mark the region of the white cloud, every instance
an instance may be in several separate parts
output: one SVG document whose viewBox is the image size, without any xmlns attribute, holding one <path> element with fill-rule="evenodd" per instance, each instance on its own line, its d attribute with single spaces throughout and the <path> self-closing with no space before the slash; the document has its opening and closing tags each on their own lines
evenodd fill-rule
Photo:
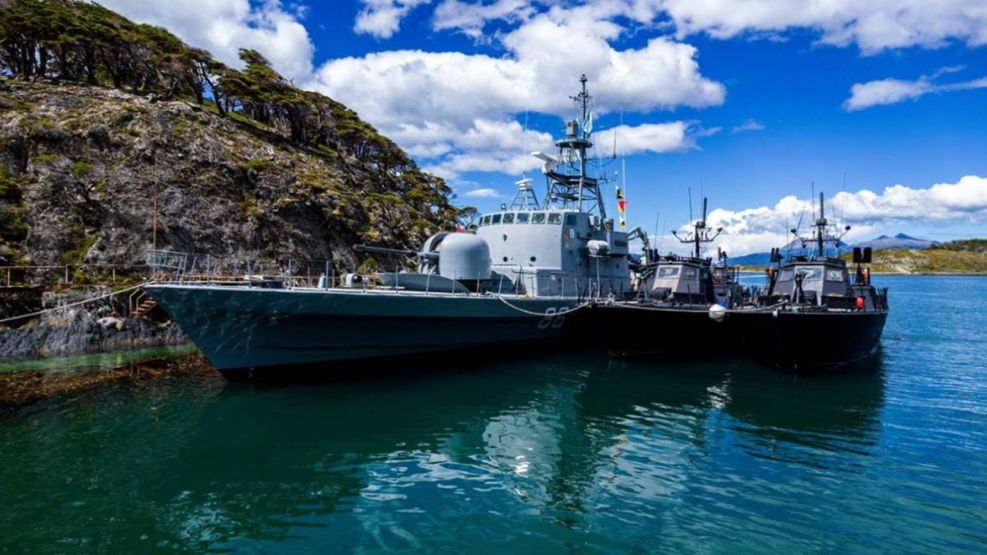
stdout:
<svg viewBox="0 0 987 555">
<path fill-rule="evenodd" d="M 752 131 L 760 131 L 765 129 L 764 125 L 755 119 L 748 119 L 739 125 L 733 127 L 732 132 L 733 134 Z"/>
<path fill-rule="evenodd" d="M 951 41 L 960 41 L 974 47 L 987 44 L 987 7 L 982 0 L 792 0 L 587 0 L 585 4 L 568 11 L 602 19 L 623 17 L 644 25 L 661 25 L 669 19 L 680 38 L 697 33 L 706 33 L 715 38 L 726 39 L 742 35 L 780 39 L 779 34 L 791 29 L 806 28 L 819 33 L 821 43 L 843 46 L 855 44 L 865 53 L 872 54 L 882 50 L 917 46 L 936 49 Z M 535 5 L 549 6 L 549 11 L 562 11 L 567 3 L 546 0 L 542 2 L 508 2 L 501 0 L 494 4 L 515 4 L 517 8 L 500 17 L 497 10 L 478 2 L 450 1 L 464 17 L 441 19 L 443 28 L 454 26 L 455 21 L 463 31 L 476 35 L 490 20 L 514 16 Z"/>
<path fill-rule="evenodd" d="M 920 190 L 902 185 L 888 186 L 878 193 L 865 189 L 855 192 L 839 192 L 826 202 L 829 221 L 849 224 L 854 227 L 846 239 L 851 242 L 869 238 L 882 225 L 916 222 L 987 222 L 987 177 L 969 175 L 954 183 L 940 183 Z M 738 210 L 716 208 L 706 217 L 711 226 L 725 228 L 716 244 L 733 254 L 768 251 L 771 247 L 783 246 L 793 238 L 786 231 L 795 226 L 801 218 L 804 230 L 811 222 L 812 204 L 809 200 L 786 195 L 772 207 L 765 206 Z"/>
<path fill-rule="evenodd" d="M 208 50 L 218 59 L 231 66 L 241 67 L 237 49 L 248 48 L 257 50 L 270 60 L 274 68 L 285 76 L 300 81 L 310 78 L 313 69 L 311 61 L 314 49 L 307 31 L 299 20 L 301 11 L 288 12 L 279 0 L 269 0 L 253 7 L 248 0 L 170 0 L 166 2 L 150 2 L 131 0 L 100 0 L 100 4 L 138 22 L 149 23 L 166 28 L 190 44 Z"/>
<path fill-rule="evenodd" d="M 497 37 L 506 52 L 502 57 L 455 52 L 389 51 L 333 60 L 319 68 L 310 86 L 344 103 L 422 160 L 427 169 L 448 178 L 469 171 L 499 171 L 516 174 L 538 166 L 524 152 L 523 141 L 533 151 L 551 144 L 550 133 L 525 132 L 516 120 L 525 110 L 571 117 L 574 109 L 569 96 L 578 88 L 578 75 L 587 73 L 598 114 L 615 108 L 641 112 L 680 106 L 702 107 L 722 104 L 725 94 L 724 86 L 701 75 L 694 47 L 662 37 L 652 39 L 639 49 L 617 50 L 609 43 L 621 34 L 621 28 L 611 22 L 590 17 L 585 10 L 559 10 L 530 17 L 512 31 Z M 690 146 L 666 147 L 667 138 L 652 136 L 660 151 L 680 149 Z M 658 126 L 640 128 L 637 133 L 671 129 Z"/>
<path fill-rule="evenodd" d="M 809 2 L 802 0 L 654 0 L 646 3 L 666 12 L 674 22 L 680 36 L 704 31 L 716 38 L 729 38 L 744 33 L 780 32 L 790 28 L 808 28 L 821 32 L 821 42 L 841 46 L 856 43 L 864 53 L 875 53 L 882 50 L 915 46 L 937 48 L 952 40 L 964 41 L 971 46 L 987 45 L 987 6 L 981 1 L 959 0 L 872 0 L 865 2 L 857 0 L 816 0 Z"/>
<path fill-rule="evenodd" d="M 862 110 L 873 106 L 893 104 L 908 100 L 914 100 L 931 93 L 938 93 L 954 91 L 987 88 L 987 77 L 963 82 L 944 84 L 936 84 L 933 77 L 923 76 L 914 81 L 907 81 L 895 79 L 885 79 L 855 84 L 851 88 L 851 96 L 845 101 L 843 106 L 845 110 L 850 111 Z"/>
<path fill-rule="evenodd" d="M 661 153 L 684 151 L 695 147 L 695 138 L 703 136 L 708 136 L 718 130 L 708 130 L 698 127 L 695 122 L 674 121 L 660 124 L 643 124 L 636 126 L 622 125 L 595 135 L 594 140 L 598 149 L 605 153 L 609 153 L 613 151 L 614 135 L 616 133 L 616 155 L 621 156 L 628 156 L 644 152 Z"/>
<path fill-rule="evenodd" d="M 509 22 L 519 21 L 527 18 L 534 13 L 535 9 L 528 0 L 496 0 L 490 4 L 465 2 L 458 0 L 445 0 L 435 8 L 432 28 L 438 31 L 452 29 L 458 30 L 475 39 L 483 38 L 485 25 L 491 20 L 505 20 Z"/>
<path fill-rule="evenodd" d="M 463 197 L 475 198 L 488 199 L 492 199 L 501 198 L 502 196 L 499 192 L 492 188 L 479 188 L 463 193 Z"/>
<path fill-rule="evenodd" d="M 357 16 L 354 25 L 354 32 L 368 34 L 378 38 L 389 38 L 399 30 L 401 22 L 413 8 L 430 2 L 432 0 L 361 0 L 363 5 Z"/>
</svg>

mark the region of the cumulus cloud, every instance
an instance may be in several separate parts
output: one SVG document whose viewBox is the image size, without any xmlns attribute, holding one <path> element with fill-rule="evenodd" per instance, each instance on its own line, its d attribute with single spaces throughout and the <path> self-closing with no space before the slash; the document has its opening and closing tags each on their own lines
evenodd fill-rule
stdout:
<svg viewBox="0 0 987 555">
<path fill-rule="evenodd" d="M 535 8 L 526 0 L 497 0 L 490 4 L 465 2 L 458 0 L 445 0 L 435 8 L 432 27 L 438 31 L 453 29 L 458 30 L 471 37 L 478 40 L 484 37 L 484 28 L 489 21 L 500 20 L 511 22 L 524 20 L 535 12 Z"/>
<path fill-rule="evenodd" d="M 866 2 L 855 0 L 817 0 L 810 2 L 799 0 L 644 0 L 645 4 L 667 13 L 674 23 L 680 36 L 704 31 L 715 38 L 730 38 L 743 33 L 779 32 L 791 28 L 809 28 L 820 32 L 822 43 L 844 46 L 854 43 L 865 53 L 871 54 L 882 50 L 915 46 L 938 48 L 952 40 L 962 41 L 971 46 L 987 45 L 987 5 L 966 0 L 873 0 Z"/>
<path fill-rule="evenodd" d="M 717 133 L 718 129 L 703 129 L 695 122 L 676 121 L 657 124 L 643 124 L 636 126 L 621 125 L 593 136 L 597 146 L 608 152 L 612 151 L 612 146 L 616 141 L 616 155 L 621 156 L 628 156 L 640 153 L 662 153 L 683 151 L 696 147 L 696 138 L 711 135 Z"/>
<path fill-rule="evenodd" d="M 945 84 L 938 84 L 934 82 L 934 77 L 923 76 L 914 81 L 908 81 L 896 79 L 884 79 L 855 84 L 851 88 L 851 96 L 843 103 L 843 108 L 848 111 L 862 110 L 873 106 L 894 104 L 908 100 L 914 100 L 931 93 L 936 93 L 987 88 L 987 77 L 962 82 Z"/>
<path fill-rule="evenodd" d="M 358 33 L 369 34 L 378 38 L 389 38 L 399 30 L 401 22 L 412 9 L 420 5 L 428 3 L 432 0 L 362 0 L 363 5 L 357 16 L 354 25 L 354 31 Z"/>
<path fill-rule="evenodd" d="M 884 50 L 915 46 L 938 48 L 951 41 L 961 41 L 973 47 L 987 44 L 987 9 L 982 2 L 963 0 L 816 0 L 809 2 L 802 0 L 587 0 L 581 7 L 583 12 L 599 18 L 623 17 L 642 24 L 661 24 L 669 19 L 680 38 L 697 33 L 705 33 L 715 38 L 726 39 L 742 35 L 779 38 L 778 34 L 794 28 L 806 28 L 818 32 L 822 43 L 843 46 L 855 44 L 867 55 Z M 457 0 L 448 2 L 471 16 L 462 19 L 459 25 L 473 33 L 498 17 L 498 10 L 485 9 L 482 2 L 464 2 Z M 530 6 L 549 6 L 549 10 L 561 10 L 560 2 L 509 2 L 518 6 L 507 14 L 520 13 L 523 4 Z M 442 25 L 449 28 L 456 19 L 444 17 Z M 509 4 L 502 0 L 495 4 Z"/>
<path fill-rule="evenodd" d="M 723 85 L 701 75 L 695 47 L 663 37 L 653 38 L 638 49 L 618 50 L 610 44 L 622 31 L 615 23 L 593 18 L 586 11 L 557 10 L 529 17 L 515 29 L 497 37 L 506 52 L 503 56 L 410 50 L 387 51 L 329 61 L 317 71 L 310 86 L 354 108 L 358 113 L 415 155 L 424 158 L 426 168 L 448 178 L 469 171 L 500 171 L 514 174 L 538 166 L 524 152 L 524 141 L 533 151 L 551 144 L 551 134 L 524 131 L 517 122 L 520 113 L 530 111 L 572 117 L 574 110 L 570 96 L 578 86 L 578 76 L 584 72 L 589 78 L 597 114 L 616 109 L 643 112 L 680 106 L 703 107 L 721 104 L 726 94 Z M 687 148 L 687 143 L 668 149 L 665 137 L 647 136 L 664 151 Z M 642 127 L 637 133 L 669 131 L 666 127 Z"/>
<path fill-rule="evenodd" d="M 878 192 L 865 189 L 854 192 L 840 192 L 827 201 L 827 214 L 831 222 L 845 223 L 854 226 L 846 240 L 855 241 L 869 238 L 880 226 L 913 222 L 987 222 L 987 177 L 971 175 L 963 177 L 958 182 L 935 184 L 927 188 L 913 188 L 903 185 L 892 185 Z M 738 210 L 716 208 L 706 217 L 711 226 L 725 228 L 723 232 L 716 244 L 734 255 L 766 251 L 773 247 L 782 246 L 793 238 L 786 232 L 802 220 L 803 228 L 810 223 L 813 209 L 811 200 L 787 195 L 774 205 Z"/>
<path fill-rule="evenodd" d="M 301 12 L 286 9 L 279 0 L 269 0 L 253 6 L 249 0 L 170 0 L 166 2 L 149 2 L 129 0 L 100 0 L 100 4 L 138 22 L 148 23 L 166 28 L 188 43 L 208 50 L 218 59 L 231 66 L 241 67 L 237 51 L 241 48 L 254 49 L 262 53 L 280 73 L 298 81 L 305 80 L 311 76 L 313 69 L 311 61 L 314 49 L 307 31 L 300 21 Z"/>
<path fill-rule="evenodd" d="M 463 193 L 463 197 L 487 199 L 493 199 L 500 198 L 503 196 L 496 190 L 492 188 L 479 188 Z"/>
</svg>

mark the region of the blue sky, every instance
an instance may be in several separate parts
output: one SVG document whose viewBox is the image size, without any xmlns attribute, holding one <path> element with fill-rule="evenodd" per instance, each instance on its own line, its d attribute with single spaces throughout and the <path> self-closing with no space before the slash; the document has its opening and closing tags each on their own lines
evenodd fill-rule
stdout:
<svg viewBox="0 0 987 555">
<path fill-rule="evenodd" d="M 586 72 L 597 101 L 597 141 L 609 153 L 612 138 L 605 130 L 623 122 L 617 141 L 626 158 L 630 223 L 652 229 L 658 212 L 667 230 L 689 221 L 687 188 L 711 196 L 711 219 L 727 229 L 720 243 L 737 254 L 784 243 L 786 223 L 805 210 L 811 186 L 834 196 L 833 209 L 854 226 L 856 239 L 901 231 L 938 240 L 987 235 L 987 0 L 819 1 L 808 8 L 796 0 L 625 0 L 621 1 L 431 0 L 353 0 L 285 3 L 238 0 L 148 2 L 111 0 L 104 3 L 132 18 L 161 25 L 233 64 L 237 47 L 257 48 L 299 85 L 327 94 L 349 105 L 411 153 L 421 166 L 447 179 L 461 203 L 488 210 L 508 201 L 522 172 L 537 175 L 538 162 L 522 152 L 546 148 L 559 133 L 580 73 Z"/>
</svg>

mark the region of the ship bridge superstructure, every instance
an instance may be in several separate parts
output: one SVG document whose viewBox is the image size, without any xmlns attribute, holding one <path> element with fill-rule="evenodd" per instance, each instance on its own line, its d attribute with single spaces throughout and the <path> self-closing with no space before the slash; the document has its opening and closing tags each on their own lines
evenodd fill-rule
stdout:
<svg viewBox="0 0 987 555">
<path fill-rule="evenodd" d="M 554 154 L 535 152 L 530 153 L 541 161 L 545 182 L 545 193 L 540 203 L 533 187 L 533 180 L 526 177 L 517 182 L 517 192 L 511 203 L 502 205 L 500 210 L 483 214 L 477 222 L 476 234 L 489 244 L 492 271 L 509 278 L 519 293 L 538 296 L 625 296 L 632 293 L 629 242 L 634 237 L 647 239 L 640 230 L 625 231 L 614 229 L 614 221 L 607 217 L 600 177 L 589 175 L 592 128 L 591 96 L 587 87 L 587 77 L 580 77 L 580 91 L 572 97 L 576 105 L 576 117 L 565 122 L 563 137 L 555 142 L 557 150 Z"/>
</svg>

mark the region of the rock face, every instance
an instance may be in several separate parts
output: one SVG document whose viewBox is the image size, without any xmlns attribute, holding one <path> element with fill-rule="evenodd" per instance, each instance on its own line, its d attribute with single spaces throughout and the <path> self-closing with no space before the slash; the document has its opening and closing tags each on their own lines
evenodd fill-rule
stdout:
<svg viewBox="0 0 987 555">
<path fill-rule="evenodd" d="M 394 170 L 394 151 L 380 154 L 391 159 L 378 161 L 373 153 L 299 146 L 260 124 L 234 115 L 223 117 L 207 106 L 184 100 L 162 101 L 101 87 L 0 79 L 0 265 L 53 265 L 91 263 L 140 264 L 149 248 L 211 254 L 236 259 L 331 261 L 336 272 L 355 268 L 360 262 L 352 247 L 360 242 L 416 249 L 431 234 L 451 225 L 458 212 L 447 201 L 448 190 L 441 180 L 426 175 L 402 158 L 403 171 Z M 120 318 L 108 303 L 61 311 L 9 330 L 0 325 L 0 358 L 60 355 L 184 342 L 181 330 L 144 319 Z M 0 299 L 0 316 L 22 313 L 39 307 L 12 297 Z M 350 126 L 356 116 L 342 108 Z M 45 306 L 59 301 L 45 297 Z"/>
<path fill-rule="evenodd" d="M 0 330 L 0 359 L 54 356 L 180 344 L 187 339 L 178 327 L 169 323 L 158 323 L 145 318 L 137 319 L 116 316 L 121 310 L 111 299 L 100 299 L 84 305 L 51 312 L 18 328 Z M 110 290 L 105 287 L 96 287 L 83 292 L 61 293 L 45 293 L 43 302 L 44 308 L 52 308 L 107 295 Z"/>
<path fill-rule="evenodd" d="M 183 100 L 161 101 L 108 88 L 0 79 L 0 220 L 0 256 L 19 264 L 140 263 L 152 244 L 152 224 L 156 224 L 156 248 L 244 257 L 333 260 L 337 271 L 353 267 L 359 262 L 351 247 L 361 241 L 415 249 L 431 233 L 450 226 L 457 213 L 447 202 L 448 189 L 441 181 L 414 169 L 402 172 L 371 157 L 343 149 L 302 147 L 252 121 L 218 115 L 206 106 Z"/>
</svg>

